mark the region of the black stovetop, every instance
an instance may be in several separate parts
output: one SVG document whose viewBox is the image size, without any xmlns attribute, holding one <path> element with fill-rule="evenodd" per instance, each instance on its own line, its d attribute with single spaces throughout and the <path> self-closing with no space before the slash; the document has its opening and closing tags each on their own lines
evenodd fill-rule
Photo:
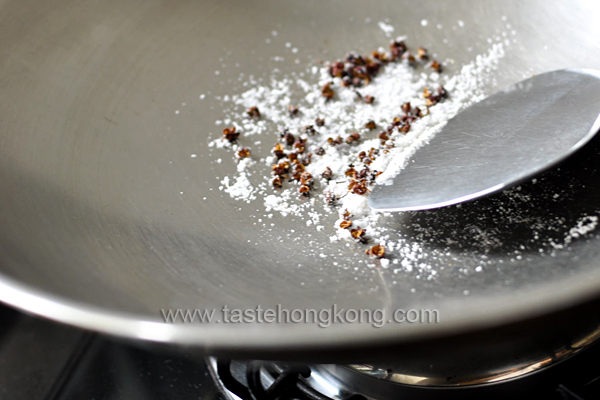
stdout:
<svg viewBox="0 0 600 400">
<path fill-rule="evenodd" d="M 182 400 L 194 399 L 211 400 L 225 400 L 229 397 L 221 392 L 206 361 L 202 358 L 160 353 L 147 349 L 138 348 L 94 334 L 26 315 L 0 305 L 0 399 L 25 400 Z M 524 398 L 522 392 L 512 393 L 498 397 L 515 399 L 526 398 L 559 399 L 600 399 L 600 344 L 597 344 L 557 366 L 536 396 L 532 397 L 530 390 Z M 516 387 L 528 387 L 526 383 Z M 485 395 L 481 398 L 497 397 Z"/>
</svg>

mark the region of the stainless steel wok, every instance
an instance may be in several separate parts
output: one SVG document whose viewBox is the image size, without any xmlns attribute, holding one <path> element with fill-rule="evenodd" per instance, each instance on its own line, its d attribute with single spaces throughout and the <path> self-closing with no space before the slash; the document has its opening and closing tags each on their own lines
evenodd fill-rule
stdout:
<svg viewBox="0 0 600 400">
<path fill-rule="evenodd" d="M 493 77 L 500 87 L 535 73 L 569 67 L 600 68 L 600 9 L 595 2 L 503 2 L 281 1 L 24 1 L 0 1 L 0 299 L 10 305 L 51 319 L 124 338 L 181 346 L 207 353 L 333 361 L 412 360 L 443 356 L 446 363 L 470 346 L 490 356 L 506 348 L 544 348 L 543 353 L 553 352 L 559 342 L 569 346 L 598 328 L 596 300 L 600 295 L 600 240 L 595 231 L 548 256 L 525 242 L 531 231 L 493 213 L 498 197 L 450 209 L 397 215 L 390 222 L 410 235 L 417 227 L 440 226 L 423 244 L 425 253 L 443 249 L 448 256 L 429 261 L 444 268 L 434 280 L 419 279 L 415 273 L 394 273 L 392 269 L 354 267 L 363 250 L 328 241 L 329 231 L 311 232 L 338 258 L 315 258 L 293 243 L 279 242 L 289 229 L 309 230 L 289 217 L 274 216 L 270 232 L 254 226 L 255 216 L 264 212 L 261 204 L 237 202 L 218 189 L 219 179 L 235 170 L 234 162 L 215 163 L 207 142 L 221 131 L 213 122 L 224 115 L 215 97 L 240 92 L 239 73 L 267 79 L 274 67 L 287 72 L 302 71 L 316 59 L 337 59 L 352 50 L 368 52 L 389 41 L 375 22 L 387 20 L 412 46 L 425 45 L 441 59 L 454 59 L 446 68 L 449 74 L 490 47 L 487 38 L 505 33 L 512 42 Z M 312 324 L 164 324 L 159 310 L 170 308 L 221 309 L 225 304 L 232 308 L 272 307 L 313 308 L 438 308 L 441 318 L 440 324 L 389 324 L 379 329 L 359 324 L 337 324 L 325 329 Z M 544 186 L 524 185 L 534 200 L 524 205 L 534 218 L 559 217 L 571 225 L 582 215 L 600 210 L 600 179 L 593 144 L 543 181 Z M 501 244 L 490 250 L 469 227 L 477 225 L 482 232 L 502 238 Z M 472 272 L 485 252 L 491 261 L 478 273 Z M 300 49 L 296 55 L 285 49 L 286 41 Z M 498 89 L 490 83 L 486 94 Z M 284 63 L 272 58 L 284 54 Z M 554 201 L 549 192 L 562 194 Z"/>
</svg>

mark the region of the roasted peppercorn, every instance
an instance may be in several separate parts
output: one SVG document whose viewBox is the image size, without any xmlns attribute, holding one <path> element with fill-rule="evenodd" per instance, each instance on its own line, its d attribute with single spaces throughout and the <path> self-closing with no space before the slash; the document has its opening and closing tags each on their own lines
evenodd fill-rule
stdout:
<svg viewBox="0 0 600 400">
<path fill-rule="evenodd" d="M 341 222 L 339 226 L 343 229 L 346 229 L 352 226 L 352 221 L 345 220 Z"/>
<path fill-rule="evenodd" d="M 246 110 L 246 112 L 249 116 L 251 118 L 260 118 L 261 116 L 261 115 L 258 108 L 256 106 L 252 106 Z"/>
<path fill-rule="evenodd" d="M 242 159 L 245 158 L 250 157 L 251 154 L 250 149 L 246 148 L 248 147 L 243 147 L 237 152 L 237 156 Z"/>
<path fill-rule="evenodd" d="M 346 143 L 350 144 L 359 140 L 360 140 L 360 134 L 359 134 L 356 132 L 354 132 L 346 138 Z"/>
<path fill-rule="evenodd" d="M 284 148 L 283 144 L 279 143 L 278 142 L 272 150 L 272 152 L 276 158 L 278 160 L 286 156 L 285 151 L 284 153 Z"/>
<path fill-rule="evenodd" d="M 384 246 L 379 245 L 375 245 L 365 251 L 365 254 L 379 258 L 383 258 L 385 254 L 385 250 Z"/>
<path fill-rule="evenodd" d="M 327 99 L 325 100 L 329 100 L 333 98 L 335 94 L 334 90 L 331 87 L 331 82 L 330 84 L 329 82 L 324 85 L 323 86 L 321 90 L 322 95 Z"/>
<path fill-rule="evenodd" d="M 332 171 L 330 167 L 326 167 L 322 174 L 321 175 L 324 179 L 328 180 L 328 181 L 332 179 L 333 175 Z"/>
<path fill-rule="evenodd" d="M 239 132 L 236 132 L 236 128 L 237 127 L 233 126 L 230 128 L 225 128 L 223 131 L 223 135 L 225 139 L 232 143 L 236 142 L 240 134 Z"/>
</svg>

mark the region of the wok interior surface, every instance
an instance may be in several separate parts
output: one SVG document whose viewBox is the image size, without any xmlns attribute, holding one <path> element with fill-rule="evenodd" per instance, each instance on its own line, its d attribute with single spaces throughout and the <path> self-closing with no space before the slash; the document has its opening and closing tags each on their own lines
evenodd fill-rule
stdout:
<svg viewBox="0 0 600 400">
<path fill-rule="evenodd" d="M 217 163 L 207 144 L 221 133 L 215 121 L 224 116 L 216 97 L 241 92 L 240 72 L 267 80 L 273 68 L 291 72 L 302 71 L 316 59 L 334 60 L 353 50 L 367 52 L 389 42 L 375 22 L 386 20 L 411 46 L 423 45 L 441 58 L 454 60 L 446 66 L 449 74 L 489 48 L 487 38 L 507 33 L 511 41 L 486 94 L 533 74 L 568 67 L 600 68 L 599 9 L 593 2 L 436 2 L 402 3 L 391 1 L 365 2 L 274 1 L 157 1 L 83 2 L 59 0 L 0 2 L 0 211 L 0 266 L 3 301 L 53 319 L 125 337 L 186 344 L 211 349 L 245 348 L 298 350 L 318 343 L 332 349 L 345 343 L 368 345 L 377 340 L 396 342 L 489 326 L 573 305 L 598 293 L 600 253 L 598 230 L 572 240 L 564 250 L 532 241 L 536 230 L 562 241 L 579 219 L 600 212 L 600 188 L 597 140 L 560 168 L 521 188 L 522 197 L 500 195 L 458 207 L 396 215 L 386 222 L 419 241 L 428 262 L 440 272 L 434 280 L 391 268 L 354 268 L 365 249 L 329 242 L 334 216 L 324 223 L 326 230 L 312 233 L 323 243 L 324 258 L 303 251 L 301 243 L 281 241 L 291 229 L 309 232 L 303 221 L 274 214 L 269 232 L 255 225 L 255 217 L 265 212 L 262 204 L 237 202 L 218 189 L 220 179 L 236 170 L 230 153 L 218 153 L 224 162 Z M 338 324 L 325 329 L 309 324 L 232 324 L 144 325 L 144 321 L 162 322 L 160 309 L 179 308 L 221 309 L 225 304 L 232 308 L 272 307 L 328 309 L 335 303 L 339 308 L 438 308 L 440 324 L 389 324 L 379 329 L 359 324 Z M 562 220 L 566 229 L 555 231 L 544 228 L 544 220 Z M 298 54 L 286 53 L 285 42 L 293 42 Z M 511 216 L 513 211 L 523 217 L 516 221 Z M 285 61 L 273 60 L 285 52 Z"/>
</svg>

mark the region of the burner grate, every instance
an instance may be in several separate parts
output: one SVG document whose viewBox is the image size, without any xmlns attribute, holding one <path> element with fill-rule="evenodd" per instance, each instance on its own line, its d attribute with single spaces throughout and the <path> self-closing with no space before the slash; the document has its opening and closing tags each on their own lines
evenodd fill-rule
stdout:
<svg viewBox="0 0 600 400">
<path fill-rule="evenodd" d="M 213 371 L 225 390 L 243 400 L 372 400 L 372 396 L 348 392 L 347 388 L 338 395 L 324 394 L 311 386 L 311 377 L 319 372 L 305 365 L 284 365 L 279 363 L 263 361 L 250 361 L 244 362 L 212 358 Z M 587 396 L 588 391 L 583 387 L 579 387 L 577 391 L 587 393 L 582 397 L 563 384 L 530 387 L 526 390 L 518 383 L 524 383 L 524 379 L 517 379 L 512 383 L 517 385 L 488 385 L 484 387 L 465 389 L 448 389 L 432 388 L 426 389 L 399 384 L 396 398 L 401 399 L 478 399 L 504 399 L 508 398 L 526 400 L 537 398 L 545 400 L 587 400 L 591 398 Z"/>
<path fill-rule="evenodd" d="M 311 377 L 311 369 L 307 366 L 293 365 L 282 369 L 273 364 L 260 361 L 248 361 L 245 370 L 246 386 L 231 373 L 231 360 L 217 360 L 217 376 L 225 388 L 243 400 L 276 400 L 281 398 L 303 400 L 333 400 L 332 398 L 321 393 L 305 383 L 303 379 Z M 274 379 L 266 388 L 261 377 L 264 370 Z M 351 394 L 343 398 L 343 400 L 367 400 L 367 398 L 359 394 Z"/>
</svg>

